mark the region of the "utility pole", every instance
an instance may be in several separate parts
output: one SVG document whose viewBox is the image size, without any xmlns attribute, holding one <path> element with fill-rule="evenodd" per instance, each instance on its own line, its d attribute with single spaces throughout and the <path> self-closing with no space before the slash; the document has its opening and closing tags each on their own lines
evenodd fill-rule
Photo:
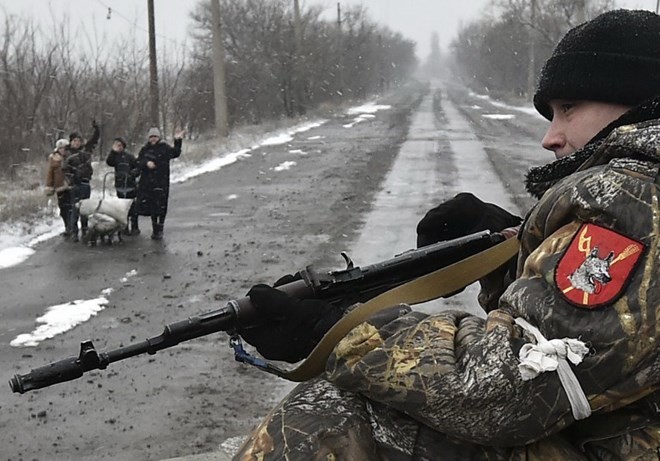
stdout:
<svg viewBox="0 0 660 461">
<path fill-rule="evenodd" d="M 294 92 L 294 107 L 298 115 L 304 115 L 306 111 L 304 88 L 304 77 L 303 79 L 304 70 L 302 64 L 302 30 L 300 14 L 299 0 L 294 0 L 294 55 L 294 74 L 293 78 Z"/>
<path fill-rule="evenodd" d="M 385 74 L 385 68 L 383 54 L 384 56 L 382 35 L 383 34 L 379 33 L 377 35 L 377 67 L 378 89 L 381 94 L 385 91 L 385 86 L 386 81 Z"/>
<path fill-rule="evenodd" d="M 586 6 L 587 0 L 577 0 L 576 3 L 576 11 L 577 9 L 576 20 L 577 24 L 581 24 L 585 22 L 586 20 Z"/>
<path fill-rule="evenodd" d="M 147 0 L 148 4 L 148 19 L 149 41 L 150 76 L 150 122 L 153 127 L 159 127 L 159 92 L 158 87 L 157 64 L 156 48 L 155 27 L 154 0 Z"/>
<path fill-rule="evenodd" d="M 527 92 L 528 101 L 532 99 L 535 90 L 536 80 L 535 50 L 536 34 L 535 26 L 536 6 L 536 0 L 531 0 L 530 9 L 529 41 L 528 71 Z"/>
<path fill-rule="evenodd" d="M 339 96 L 343 97 L 344 90 L 343 73 L 343 51 L 342 30 L 341 7 L 338 1 L 337 6 L 337 70 L 338 92 Z"/>
<path fill-rule="evenodd" d="M 219 0 L 211 0 L 211 5 L 213 25 L 213 59 L 214 81 L 214 97 L 216 134 L 220 137 L 227 137 L 229 133 L 228 127 L 227 106 L 227 101 L 225 87 L 225 57 L 224 36 L 222 18 L 220 10 Z"/>
</svg>

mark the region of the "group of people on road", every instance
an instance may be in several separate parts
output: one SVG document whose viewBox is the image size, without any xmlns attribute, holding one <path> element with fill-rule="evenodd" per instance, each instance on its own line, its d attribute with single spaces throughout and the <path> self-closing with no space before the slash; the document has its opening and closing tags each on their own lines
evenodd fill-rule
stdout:
<svg viewBox="0 0 660 461">
<path fill-rule="evenodd" d="M 126 235 L 140 235 L 138 216 L 150 216 L 152 223 L 152 239 L 160 241 L 163 237 L 164 225 L 168 207 L 170 174 L 170 161 L 180 156 L 184 131 L 175 134 L 173 147 L 162 141 L 159 128 L 151 128 L 148 133 L 146 144 L 142 146 L 137 157 L 128 151 L 126 140 L 120 136 L 114 138 L 110 152 L 106 159 L 106 164 L 114 168 L 116 194 L 118 198 L 132 199 L 133 202 L 128 213 L 128 223 L 122 233 Z M 92 164 L 92 153 L 100 137 L 100 127 L 93 121 L 93 134 L 87 142 L 83 142 L 82 136 L 76 132 L 70 134 L 69 139 L 63 138 L 56 141 L 54 151 L 49 155 L 46 177 L 45 191 L 48 196 L 56 195 L 61 218 L 64 224 L 63 236 L 73 242 L 85 241 L 89 233 L 88 217 L 80 213 L 79 202 L 91 197 L 91 181 L 94 170 Z"/>
</svg>

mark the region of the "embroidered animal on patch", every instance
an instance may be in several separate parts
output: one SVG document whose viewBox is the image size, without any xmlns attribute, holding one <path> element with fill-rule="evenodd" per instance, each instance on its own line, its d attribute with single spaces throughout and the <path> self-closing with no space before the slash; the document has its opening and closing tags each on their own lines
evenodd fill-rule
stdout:
<svg viewBox="0 0 660 461">
<path fill-rule="evenodd" d="M 577 232 L 559 260 L 555 269 L 554 280 L 557 288 L 564 299 L 572 305 L 582 308 L 593 309 L 613 302 L 620 297 L 633 274 L 645 247 L 644 244 L 609 229 L 593 224 L 583 224 Z M 608 254 L 604 258 L 599 255 Z"/>
<path fill-rule="evenodd" d="M 568 278 L 574 288 L 582 290 L 584 292 L 591 294 L 599 292 L 602 285 L 606 284 L 612 280 L 610 273 L 610 265 L 614 257 L 614 252 L 610 251 L 609 255 L 604 259 L 600 258 L 598 254 L 598 247 L 595 247 L 589 254 L 583 263 Z"/>
</svg>

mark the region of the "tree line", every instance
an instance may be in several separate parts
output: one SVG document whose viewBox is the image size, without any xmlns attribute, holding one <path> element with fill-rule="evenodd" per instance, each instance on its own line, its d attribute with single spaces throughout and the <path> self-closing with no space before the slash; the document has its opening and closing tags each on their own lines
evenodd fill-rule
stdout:
<svg viewBox="0 0 660 461">
<path fill-rule="evenodd" d="M 336 18 L 324 18 L 321 8 L 312 7 L 301 10 L 302 49 L 297 52 L 294 41 L 294 16 L 292 0 L 220 0 L 225 36 L 225 75 L 229 125 L 258 124 L 269 119 L 297 116 L 325 104 L 366 97 L 403 82 L 417 67 L 413 42 L 371 20 L 365 10 L 359 7 L 341 11 Z M 31 19 L 6 16 L 0 51 L 0 127 L 4 141 L 0 156 L 8 164 L 42 161 L 57 139 L 75 131 L 90 134 L 92 119 L 102 126 L 102 139 L 99 148 L 104 156 L 112 138 L 121 134 L 134 144 L 142 143 L 149 124 L 149 64 L 146 36 L 138 29 L 122 36 L 99 37 L 93 32 L 72 24 L 67 17 L 54 22 L 50 28 L 37 26 Z M 212 130 L 214 117 L 211 10 L 209 0 L 199 1 L 193 12 L 189 43 L 179 44 L 160 38 L 158 44 L 160 123 L 166 134 L 183 127 L 194 136 Z M 296 96 L 296 87 L 303 90 Z"/>
<path fill-rule="evenodd" d="M 301 12 L 302 49 L 296 54 L 292 0 L 221 0 L 226 58 L 226 91 L 230 124 L 257 123 L 270 118 L 300 115 L 310 108 L 317 107 L 325 102 L 365 97 L 370 94 L 382 91 L 405 80 L 416 67 L 413 42 L 390 30 L 371 21 L 364 9 L 357 7 L 340 12 L 340 21 L 322 19 L 321 7 L 309 7 Z M 182 98 L 195 99 L 200 94 L 208 96 L 198 111 L 184 115 L 195 129 L 206 130 L 213 124 L 212 87 L 212 36 L 210 7 L 208 3 L 199 3 L 193 15 L 195 45 L 191 64 L 184 77 L 189 93 Z M 296 83 L 302 87 L 302 94 L 296 95 Z M 190 107 L 182 102 L 181 107 Z"/>
<path fill-rule="evenodd" d="M 609 0 L 492 0 L 489 7 L 489 12 L 478 19 L 462 26 L 450 46 L 450 57 L 448 65 L 475 89 L 496 95 L 525 97 L 530 100 L 534 90 L 534 85 L 544 62 L 549 58 L 556 44 L 568 30 L 583 22 L 615 7 L 615 1 Z"/>
</svg>

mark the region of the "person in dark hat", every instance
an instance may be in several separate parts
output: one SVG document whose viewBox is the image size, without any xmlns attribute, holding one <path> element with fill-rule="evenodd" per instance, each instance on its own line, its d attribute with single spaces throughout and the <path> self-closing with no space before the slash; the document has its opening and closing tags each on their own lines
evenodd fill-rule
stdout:
<svg viewBox="0 0 660 461">
<path fill-rule="evenodd" d="M 480 297 L 488 316 L 484 319 L 456 309 L 429 316 L 402 304 L 384 310 L 358 325 L 334 346 L 322 376 L 298 385 L 250 435 L 233 459 L 290 460 L 329 459 L 407 460 L 430 459 L 465 460 L 626 460 L 657 459 L 660 445 L 660 290 L 657 283 L 660 273 L 660 16 L 649 11 L 615 10 L 603 14 L 567 32 L 542 70 L 533 104 L 551 123 L 541 143 L 557 157 L 552 163 L 530 169 L 526 179 L 527 190 L 540 200 L 527 215 L 517 236 L 520 246 L 513 274 L 496 272 L 504 282 L 497 291 Z M 255 285 L 248 294 L 262 321 L 239 332 L 264 358 L 294 362 L 307 356 L 326 331 L 342 316 L 337 307 L 318 300 L 294 298 L 268 285 Z M 465 194 L 437 211 L 418 228 L 423 244 L 485 228 L 499 232 L 514 219 Z"/>
<path fill-rule="evenodd" d="M 180 156 L 185 130 L 177 132 L 174 137 L 174 147 L 161 140 L 160 130 L 154 127 L 149 130 L 147 135 L 148 139 L 146 144 L 139 150 L 138 161 L 140 172 L 140 178 L 137 197 L 138 205 L 138 215 L 143 216 L 150 216 L 152 223 L 152 239 L 159 240 L 163 239 L 164 224 L 168 208 L 170 177 L 170 161 Z"/>
<path fill-rule="evenodd" d="M 67 180 L 71 187 L 71 196 L 74 205 L 71 207 L 71 215 L 68 221 L 69 225 L 68 233 L 70 240 L 75 242 L 79 241 L 78 230 L 78 221 L 80 221 L 81 233 L 84 241 L 88 231 L 88 221 L 86 216 L 80 215 L 78 207 L 75 204 L 81 200 L 89 198 L 91 194 L 91 179 L 93 174 L 92 159 L 92 153 L 94 148 L 98 142 L 100 135 L 100 130 L 96 121 L 92 121 L 93 135 L 85 144 L 81 136 L 78 132 L 72 132 L 69 137 L 68 153 L 63 168 Z"/>
<path fill-rule="evenodd" d="M 140 171 L 137 159 L 133 154 L 126 150 L 127 143 L 125 139 L 121 137 L 116 137 L 113 141 L 111 150 L 106 160 L 106 164 L 114 168 L 115 176 L 115 185 L 117 198 L 136 199 L 137 195 L 137 183 Z M 140 235 L 140 230 L 138 224 L 137 204 L 135 199 L 129 211 L 129 222 L 124 231 L 124 235 Z"/>
</svg>

